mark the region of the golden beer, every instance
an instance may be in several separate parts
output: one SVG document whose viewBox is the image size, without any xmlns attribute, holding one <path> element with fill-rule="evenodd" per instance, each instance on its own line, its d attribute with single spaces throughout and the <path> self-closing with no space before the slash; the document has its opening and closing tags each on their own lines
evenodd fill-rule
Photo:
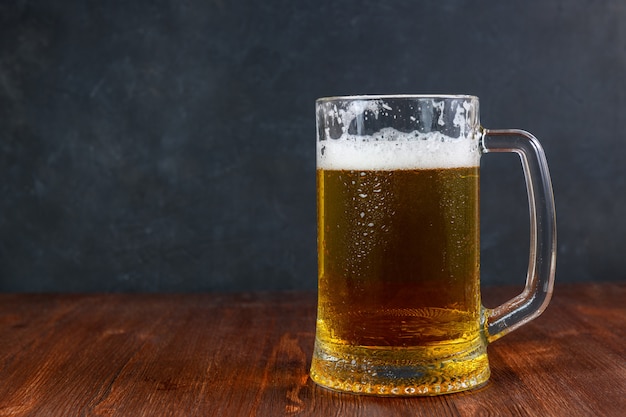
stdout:
<svg viewBox="0 0 626 417">
<path fill-rule="evenodd" d="M 433 394 L 464 389 L 485 382 L 489 375 L 484 342 L 481 337 L 479 281 L 478 166 L 461 168 L 378 170 L 317 170 L 318 208 L 319 299 L 316 347 L 311 374 L 312 378 L 323 385 L 342 390 L 383 395 Z"/>
</svg>

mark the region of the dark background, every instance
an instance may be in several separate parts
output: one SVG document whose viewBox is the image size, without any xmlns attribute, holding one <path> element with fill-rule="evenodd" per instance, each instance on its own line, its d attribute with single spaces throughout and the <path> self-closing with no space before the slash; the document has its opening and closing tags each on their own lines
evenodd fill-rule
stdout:
<svg viewBox="0 0 626 417">
<path fill-rule="evenodd" d="M 559 238 L 557 281 L 625 280 L 626 276 L 626 173 L 624 135 L 626 116 L 626 1 L 548 0 L 525 2 L 444 0 L 422 1 L 164 0 L 160 1 L 0 1 L 0 291 L 188 291 L 316 288 L 314 99 L 326 95 L 374 93 L 466 93 L 480 96 L 483 126 L 494 128 L 525 128 L 542 140 L 551 169 L 556 198 Z M 499 154 L 482 158 L 482 266 L 484 284 L 523 283 L 528 256 L 528 212 L 522 174 L 517 157 Z"/>
</svg>

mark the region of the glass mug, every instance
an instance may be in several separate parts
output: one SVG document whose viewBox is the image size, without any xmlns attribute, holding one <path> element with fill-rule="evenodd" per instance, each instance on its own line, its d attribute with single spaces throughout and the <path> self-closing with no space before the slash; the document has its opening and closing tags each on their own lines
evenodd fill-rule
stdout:
<svg viewBox="0 0 626 417">
<path fill-rule="evenodd" d="M 490 374 L 486 345 L 540 315 L 551 298 L 554 279 L 556 248 L 555 207 L 546 158 L 538 141 L 529 133 L 519 130 L 490 130 L 480 127 L 478 97 L 465 95 L 354 96 L 317 99 L 318 306 L 315 344 L 310 376 L 319 385 L 339 391 L 384 396 L 436 395 L 472 389 L 486 383 Z M 520 155 L 527 185 L 531 222 L 530 262 L 523 293 L 492 310 L 481 305 L 479 282 L 479 167 L 481 154 L 490 152 L 514 152 Z"/>
</svg>

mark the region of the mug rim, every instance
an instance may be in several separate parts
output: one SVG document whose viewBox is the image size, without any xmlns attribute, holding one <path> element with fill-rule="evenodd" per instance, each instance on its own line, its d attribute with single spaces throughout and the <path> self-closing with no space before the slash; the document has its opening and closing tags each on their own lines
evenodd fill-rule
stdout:
<svg viewBox="0 0 626 417">
<path fill-rule="evenodd" d="M 316 102 L 327 102 L 343 100 L 344 101 L 369 100 L 394 99 L 411 99 L 415 100 L 430 99 L 460 99 L 479 100 L 479 97 L 471 94 L 364 94 L 362 95 L 342 95 L 322 97 L 316 99 Z"/>
</svg>

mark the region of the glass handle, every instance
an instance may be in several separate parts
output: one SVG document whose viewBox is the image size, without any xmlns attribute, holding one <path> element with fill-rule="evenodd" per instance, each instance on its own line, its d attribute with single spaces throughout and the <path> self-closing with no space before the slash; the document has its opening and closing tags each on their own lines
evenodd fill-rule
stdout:
<svg viewBox="0 0 626 417">
<path fill-rule="evenodd" d="M 535 137 L 526 131 L 514 129 L 506 130 L 496 130 L 482 129 L 482 148 L 484 153 L 495 152 L 516 152 L 521 158 L 527 188 L 530 216 L 530 256 L 525 288 L 522 293 L 494 309 L 484 309 L 486 319 L 485 330 L 487 341 L 492 342 L 540 315 L 545 309 L 551 298 L 553 289 L 556 260 L 556 224 L 554 198 L 549 171 L 543 148 Z"/>
</svg>

